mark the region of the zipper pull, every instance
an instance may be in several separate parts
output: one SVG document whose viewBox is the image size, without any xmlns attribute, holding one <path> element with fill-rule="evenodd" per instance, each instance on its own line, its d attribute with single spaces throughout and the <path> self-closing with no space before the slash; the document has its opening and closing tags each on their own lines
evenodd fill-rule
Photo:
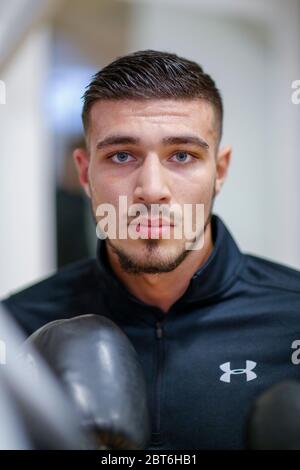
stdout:
<svg viewBox="0 0 300 470">
<path fill-rule="evenodd" d="M 158 322 L 156 324 L 156 337 L 159 339 L 161 339 L 163 334 L 163 330 L 162 329 L 161 324 L 162 323 Z"/>
</svg>

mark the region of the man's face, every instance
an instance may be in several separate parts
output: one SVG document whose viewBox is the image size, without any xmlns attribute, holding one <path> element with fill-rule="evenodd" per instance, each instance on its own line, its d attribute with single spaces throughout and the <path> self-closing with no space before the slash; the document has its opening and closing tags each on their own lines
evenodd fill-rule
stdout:
<svg viewBox="0 0 300 470">
<path fill-rule="evenodd" d="M 90 124 L 88 132 L 88 151 L 77 150 L 74 154 L 81 182 L 90 197 L 95 221 L 100 220 L 96 215 L 97 206 L 107 202 L 116 208 L 117 217 L 116 233 L 119 234 L 119 216 L 129 225 L 137 216 L 129 216 L 125 213 L 119 213 L 119 196 L 127 196 L 127 206 L 137 203 L 142 204 L 147 208 L 150 219 L 152 205 L 162 205 L 171 206 L 175 204 L 183 209 L 177 214 L 183 223 L 184 205 L 191 204 L 194 212 L 195 204 L 204 204 L 204 222 L 209 222 L 214 196 L 219 189 L 215 181 L 223 179 L 229 158 L 220 157 L 221 175 L 218 175 L 217 142 L 214 108 L 205 101 L 196 99 L 188 101 L 180 100 L 159 100 L 126 100 L 110 101 L 100 100 L 93 105 L 90 112 Z M 152 273 L 167 272 L 176 268 L 188 254 L 185 235 L 180 239 L 174 238 L 174 227 L 171 227 L 169 239 L 150 237 L 155 232 L 148 232 L 148 239 L 118 238 L 106 240 L 109 246 L 118 256 L 122 268 L 128 272 L 141 273 Z M 149 230 L 144 226 L 144 232 Z"/>
</svg>

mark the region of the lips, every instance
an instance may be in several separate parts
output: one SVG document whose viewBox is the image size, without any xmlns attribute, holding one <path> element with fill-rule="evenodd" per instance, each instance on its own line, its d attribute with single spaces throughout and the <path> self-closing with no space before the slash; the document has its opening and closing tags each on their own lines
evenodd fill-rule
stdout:
<svg viewBox="0 0 300 470">
<path fill-rule="evenodd" d="M 163 219 L 141 219 L 143 218 L 139 219 L 135 225 L 137 225 L 147 227 L 149 228 L 154 227 L 159 227 L 168 226 L 172 227 L 173 225 L 170 221 Z"/>
<path fill-rule="evenodd" d="M 170 235 L 170 231 L 172 228 L 171 226 L 163 225 L 156 225 L 158 226 L 150 225 L 145 225 L 137 224 L 136 227 L 136 232 L 138 232 L 141 236 L 149 238 L 160 238 L 164 237 L 169 239 Z"/>
</svg>

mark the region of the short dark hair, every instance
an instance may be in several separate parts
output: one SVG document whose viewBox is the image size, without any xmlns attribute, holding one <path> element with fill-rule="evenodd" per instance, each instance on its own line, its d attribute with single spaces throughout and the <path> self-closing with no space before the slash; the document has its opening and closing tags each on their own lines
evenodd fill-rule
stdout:
<svg viewBox="0 0 300 470">
<path fill-rule="evenodd" d="M 89 124 L 89 114 L 92 104 L 98 100 L 109 100 L 132 99 L 136 100 L 151 99 L 184 99 L 189 100 L 199 98 L 207 101 L 213 105 L 216 115 L 217 133 L 220 141 L 222 134 L 223 107 L 221 94 L 212 78 L 204 72 L 201 66 L 195 62 L 179 56 L 173 53 L 151 50 L 142 50 L 117 58 L 94 75 L 83 96 L 84 103 L 82 114 L 82 122 L 86 132 Z"/>
</svg>

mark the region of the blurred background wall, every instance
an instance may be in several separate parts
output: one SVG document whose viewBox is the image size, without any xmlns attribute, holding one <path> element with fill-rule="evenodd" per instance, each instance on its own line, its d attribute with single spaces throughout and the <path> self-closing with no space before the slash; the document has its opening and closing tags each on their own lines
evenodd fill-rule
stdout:
<svg viewBox="0 0 300 470">
<path fill-rule="evenodd" d="M 227 181 L 216 201 L 214 211 L 220 215 L 228 226 L 242 250 L 300 268 L 300 186 L 297 178 L 300 173 L 299 150 L 300 106 L 291 103 L 292 81 L 300 78 L 300 1 L 292 0 L 135 0 L 0 0 L 0 79 L 5 85 L 6 95 L 5 104 L 0 104 L 0 212 L 1 216 L 0 245 L 0 296 L 33 283 L 73 260 L 94 255 L 96 238 L 88 202 L 79 186 L 71 156 L 72 150 L 82 140 L 81 113 L 81 96 L 93 73 L 118 56 L 137 50 L 150 48 L 174 52 L 199 62 L 216 81 L 224 97 L 225 114 L 223 144 L 233 145 L 233 157 Z"/>
</svg>

